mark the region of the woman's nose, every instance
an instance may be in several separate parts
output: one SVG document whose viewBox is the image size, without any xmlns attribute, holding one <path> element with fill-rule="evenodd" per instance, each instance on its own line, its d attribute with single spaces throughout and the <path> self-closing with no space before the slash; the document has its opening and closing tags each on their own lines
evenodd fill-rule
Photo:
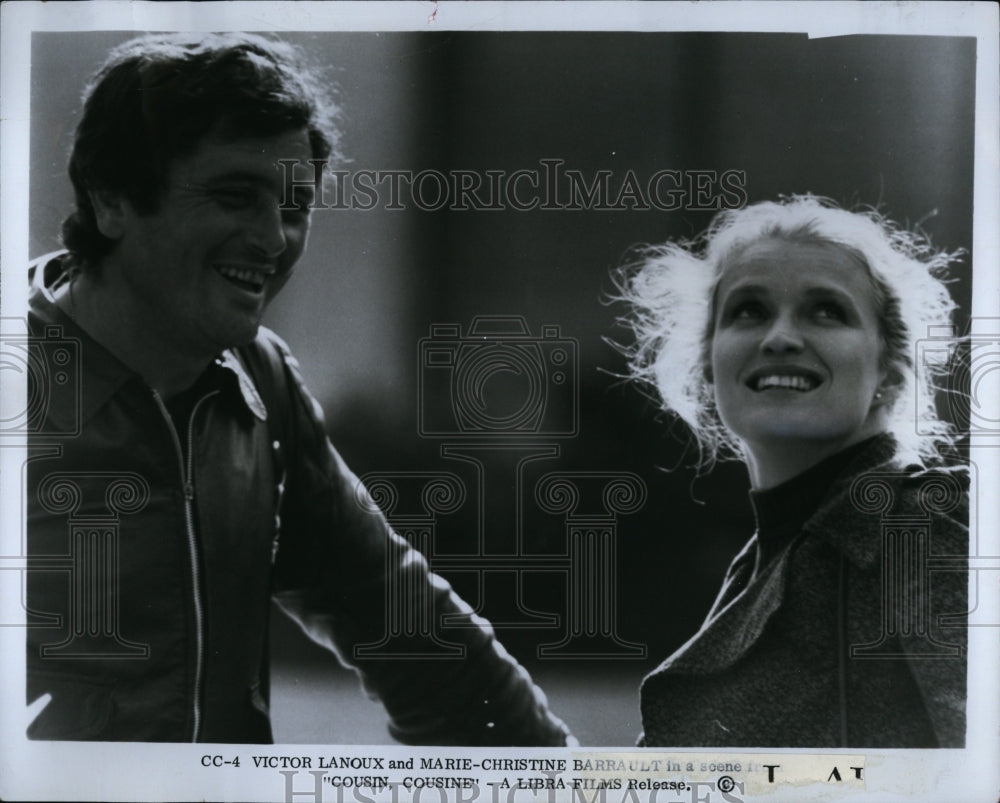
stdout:
<svg viewBox="0 0 1000 803">
<path fill-rule="evenodd" d="M 762 351 L 773 354 L 794 353 L 803 350 L 803 338 L 795 322 L 785 316 L 779 316 L 774 318 L 761 343 Z"/>
</svg>

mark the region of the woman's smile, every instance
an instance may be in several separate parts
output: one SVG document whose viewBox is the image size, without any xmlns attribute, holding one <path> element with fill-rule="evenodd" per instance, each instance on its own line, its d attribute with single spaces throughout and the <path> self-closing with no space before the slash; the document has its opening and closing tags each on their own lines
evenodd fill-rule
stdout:
<svg viewBox="0 0 1000 803">
<path fill-rule="evenodd" d="M 814 390 L 822 384 L 822 378 L 814 371 L 802 367 L 780 365 L 782 366 L 765 367 L 754 371 L 746 383 L 750 389 L 759 392 L 775 390 L 791 390 L 804 393 Z"/>
</svg>

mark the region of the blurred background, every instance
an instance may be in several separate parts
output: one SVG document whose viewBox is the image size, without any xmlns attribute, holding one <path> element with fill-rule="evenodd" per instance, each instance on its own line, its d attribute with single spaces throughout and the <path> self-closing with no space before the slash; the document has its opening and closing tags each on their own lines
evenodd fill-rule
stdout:
<svg viewBox="0 0 1000 803">
<path fill-rule="evenodd" d="M 614 320 L 624 311 L 607 303 L 613 271 L 631 246 L 699 233 L 714 214 L 688 196 L 677 211 L 617 209 L 392 210 L 316 209 L 310 245 L 292 280 L 269 312 L 269 325 L 288 341 L 325 411 L 332 439 L 357 474 L 403 486 L 418 472 L 458 477 L 465 501 L 423 523 L 433 565 L 497 625 L 499 638 L 531 671 L 584 745 L 629 745 L 639 733 L 638 684 L 644 675 L 695 632 L 716 594 L 728 563 L 754 530 L 743 467 L 728 464 L 696 479 L 684 433 L 636 388 L 620 380 L 625 360 L 605 339 L 628 340 Z M 919 223 L 941 249 L 972 246 L 975 39 L 862 35 L 814 39 L 798 34 L 702 33 L 287 33 L 338 89 L 346 170 L 531 171 L 543 173 L 541 159 L 558 159 L 590 180 L 608 170 L 613 195 L 630 169 L 643 183 L 658 170 L 740 172 L 748 203 L 808 191 L 848 205 L 869 204 L 906 226 Z M 33 34 L 30 232 L 33 257 L 59 248 L 59 224 L 72 206 L 65 166 L 84 80 L 126 33 Z M 380 707 L 362 698 L 355 678 L 275 615 L 272 708 L 278 742 L 377 743 L 389 741 Z M 541 361 L 541 390 L 511 364 L 460 385 L 460 363 L 486 341 L 469 331 L 475 317 L 510 317 L 527 329 L 527 337 L 508 342 L 508 358 Z M 547 508 L 535 491 L 552 471 L 599 483 L 625 474 L 645 487 L 645 497 L 610 512 L 598 503 L 602 486 L 587 490 L 576 513 Z M 573 522 L 594 531 L 606 552 L 570 563 Z M 457 394 L 476 386 L 485 394 L 486 418 L 462 418 Z M 959 304 L 968 310 L 972 266 L 965 260 L 950 288 Z M 513 571 L 481 572 L 472 556 L 512 555 Z M 495 421 L 513 419 L 527 404 L 541 415 L 500 438 Z M 565 641 L 575 626 L 591 638 Z M 552 370 L 556 350 L 569 360 Z M 394 511 L 402 531 L 407 510 Z"/>
</svg>

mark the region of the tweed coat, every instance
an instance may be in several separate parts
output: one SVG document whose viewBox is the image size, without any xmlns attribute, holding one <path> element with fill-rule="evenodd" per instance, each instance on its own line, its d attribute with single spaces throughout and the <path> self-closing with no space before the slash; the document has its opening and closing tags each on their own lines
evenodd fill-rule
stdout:
<svg viewBox="0 0 1000 803">
<path fill-rule="evenodd" d="M 644 732 L 638 743 L 648 746 L 715 746 L 905 748 L 962 747 L 965 740 L 968 544 L 967 498 L 962 474 L 901 469 L 893 464 L 895 445 L 890 436 L 878 436 L 852 458 L 831 483 L 820 505 L 783 549 L 756 573 L 742 593 L 711 614 L 698 633 L 645 678 L 640 691 Z M 733 565 L 757 546 L 752 538 Z"/>
</svg>

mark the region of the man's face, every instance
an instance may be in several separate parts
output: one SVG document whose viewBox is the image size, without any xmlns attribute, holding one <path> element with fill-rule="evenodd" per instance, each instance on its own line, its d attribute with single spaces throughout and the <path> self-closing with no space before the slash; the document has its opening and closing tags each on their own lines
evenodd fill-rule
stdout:
<svg viewBox="0 0 1000 803">
<path fill-rule="evenodd" d="M 313 192 L 309 185 L 291 186 L 292 169 L 287 178 L 278 159 L 292 159 L 306 166 L 312 154 L 307 132 L 302 128 L 275 135 L 225 141 L 209 135 L 192 154 L 172 160 L 168 173 L 168 184 L 156 212 L 139 215 L 128 202 L 123 202 L 122 233 L 114 255 L 128 301 L 141 313 L 143 325 L 151 327 L 164 341 L 164 347 L 202 358 L 253 340 L 267 305 L 282 288 L 306 245 Z M 285 200 L 296 208 L 281 208 Z"/>
</svg>

